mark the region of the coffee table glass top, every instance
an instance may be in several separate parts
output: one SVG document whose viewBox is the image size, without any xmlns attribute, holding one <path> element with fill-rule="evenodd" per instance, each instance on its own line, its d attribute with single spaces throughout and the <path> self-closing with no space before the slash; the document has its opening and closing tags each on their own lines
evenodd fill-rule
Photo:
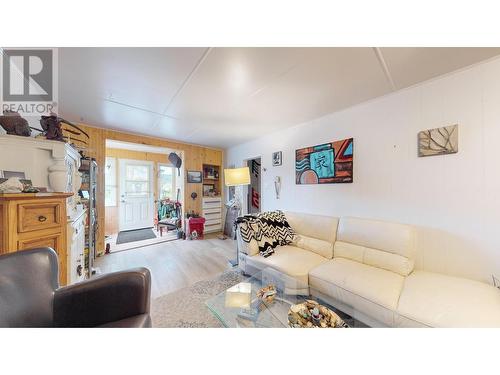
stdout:
<svg viewBox="0 0 500 375">
<path fill-rule="evenodd" d="M 308 299 L 315 299 L 309 295 L 309 285 L 270 268 L 266 268 L 247 279 L 206 301 L 206 305 L 225 327 L 264 327 L 273 328 L 288 327 L 288 312 L 291 305 L 301 303 Z M 260 289 L 271 284 L 276 287 L 276 293 L 272 302 L 267 302 L 256 296 Z"/>
</svg>

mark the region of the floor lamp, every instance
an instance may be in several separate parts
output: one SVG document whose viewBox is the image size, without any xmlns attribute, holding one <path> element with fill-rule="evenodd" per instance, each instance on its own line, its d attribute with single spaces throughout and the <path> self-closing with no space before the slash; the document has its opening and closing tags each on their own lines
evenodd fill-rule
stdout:
<svg viewBox="0 0 500 375">
<path fill-rule="evenodd" d="M 250 185 L 250 172 L 248 167 L 243 167 L 241 168 L 224 169 L 224 177 L 225 185 L 229 187 L 234 185 L 235 189 L 235 195 L 233 199 L 229 203 L 230 208 L 236 208 L 238 211 L 238 216 L 241 216 L 242 202 L 242 195 L 241 186 Z M 236 259 L 229 261 L 232 266 L 237 266 L 238 264 L 239 253 L 238 244 L 237 246 Z"/>
</svg>

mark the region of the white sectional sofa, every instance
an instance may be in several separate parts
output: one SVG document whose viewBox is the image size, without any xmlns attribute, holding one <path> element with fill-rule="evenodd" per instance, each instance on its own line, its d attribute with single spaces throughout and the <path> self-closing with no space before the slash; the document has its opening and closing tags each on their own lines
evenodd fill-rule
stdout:
<svg viewBox="0 0 500 375">
<path fill-rule="evenodd" d="M 248 275 L 267 267 L 276 269 L 309 286 L 311 293 L 370 326 L 379 327 L 500 327 L 500 290 L 490 285 L 476 281 L 413 269 L 415 257 L 415 231 L 413 226 L 374 220 L 346 217 L 340 218 L 289 212 L 285 212 L 288 222 L 298 235 L 298 239 L 294 244 L 277 248 L 274 254 L 266 258 L 259 255 L 256 242 L 244 243 L 238 232 L 239 259 L 240 267 Z M 297 293 L 310 292 L 303 287 L 298 289 Z"/>
</svg>

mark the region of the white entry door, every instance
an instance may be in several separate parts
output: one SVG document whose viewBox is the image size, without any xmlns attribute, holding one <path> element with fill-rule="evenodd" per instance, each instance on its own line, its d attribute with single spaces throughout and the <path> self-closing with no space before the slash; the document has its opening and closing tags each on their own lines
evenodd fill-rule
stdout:
<svg viewBox="0 0 500 375">
<path fill-rule="evenodd" d="M 120 231 L 137 229 L 151 227 L 154 225 L 154 209 L 153 186 L 153 163 L 145 161 L 120 159 L 120 188 L 119 215 Z"/>
</svg>

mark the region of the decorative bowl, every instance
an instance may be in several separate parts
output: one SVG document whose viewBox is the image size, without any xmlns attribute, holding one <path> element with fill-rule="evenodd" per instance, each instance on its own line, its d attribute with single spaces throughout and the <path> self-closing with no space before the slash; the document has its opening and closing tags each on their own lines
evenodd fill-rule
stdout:
<svg viewBox="0 0 500 375">
<path fill-rule="evenodd" d="M 333 311 L 325 306 L 321 305 L 317 302 L 312 300 L 306 300 L 305 302 L 291 306 L 288 313 L 288 326 L 294 328 L 348 328 L 347 324 Z"/>
</svg>

